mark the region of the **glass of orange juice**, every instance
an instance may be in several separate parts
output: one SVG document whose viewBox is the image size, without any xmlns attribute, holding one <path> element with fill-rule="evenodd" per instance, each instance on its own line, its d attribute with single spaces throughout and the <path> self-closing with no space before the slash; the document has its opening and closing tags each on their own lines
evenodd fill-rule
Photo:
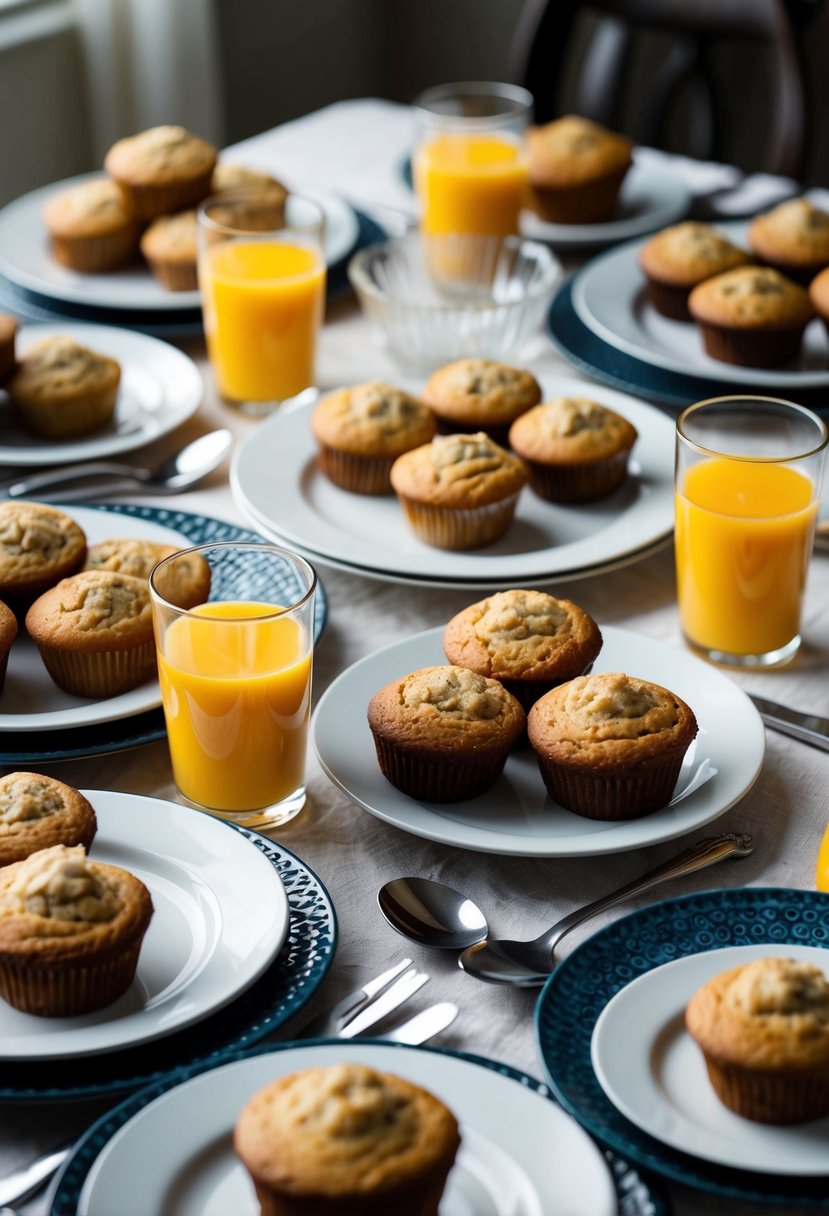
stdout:
<svg viewBox="0 0 829 1216">
<path fill-rule="evenodd" d="M 316 579 L 314 568 L 300 556 L 278 546 L 255 543 L 217 542 L 178 552 L 160 562 L 151 573 L 150 586 L 161 692 L 174 778 L 180 796 L 191 805 L 252 828 L 271 828 L 285 823 L 299 813 L 305 802 L 305 760 L 310 709 Z M 209 569 L 209 592 L 205 601 L 194 603 L 189 593 L 194 564 L 202 571 Z"/>
<path fill-rule="evenodd" d="M 317 201 L 292 194 L 277 208 L 268 193 L 248 193 L 209 198 L 199 207 L 199 282 L 208 352 L 222 399 L 249 414 L 264 414 L 314 383 L 316 347 L 324 310 L 326 271 L 324 252 L 324 211 Z"/>
<path fill-rule="evenodd" d="M 792 402 L 763 397 L 734 396 L 706 400 L 689 407 L 678 417 L 676 437 L 675 506 L 675 545 L 679 615 L 684 634 L 691 647 L 715 662 L 742 668 L 762 668 L 786 664 L 799 649 L 801 608 L 820 497 L 829 432 L 821 419 L 810 410 Z"/>
</svg>

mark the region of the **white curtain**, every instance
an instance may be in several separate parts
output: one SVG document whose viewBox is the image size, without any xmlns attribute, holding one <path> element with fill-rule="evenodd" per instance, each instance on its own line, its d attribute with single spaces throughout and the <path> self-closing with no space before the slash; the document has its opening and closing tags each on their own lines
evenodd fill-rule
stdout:
<svg viewBox="0 0 829 1216">
<path fill-rule="evenodd" d="M 93 152 L 100 161 L 115 140 L 156 125 L 177 123 L 220 146 L 225 142 L 217 27 L 213 0 L 71 0 L 82 42 L 87 70 Z"/>
</svg>

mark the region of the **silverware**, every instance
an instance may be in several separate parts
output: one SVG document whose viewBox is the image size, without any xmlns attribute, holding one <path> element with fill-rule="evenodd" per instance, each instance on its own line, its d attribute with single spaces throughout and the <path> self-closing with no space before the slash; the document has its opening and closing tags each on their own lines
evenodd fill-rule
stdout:
<svg viewBox="0 0 829 1216">
<path fill-rule="evenodd" d="M 424 1009 L 402 1023 L 386 1032 L 375 1037 L 381 1040 L 411 1045 L 419 1045 L 427 1041 L 451 1025 L 459 1013 L 458 1007 L 450 1002 L 440 1002 Z"/>
<path fill-rule="evenodd" d="M 23 1203 L 40 1189 L 57 1170 L 68 1156 L 72 1146 L 68 1145 L 57 1150 L 53 1150 L 37 1158 L 27 1165 L 11 1172 L 0 1178 L 0 1204 L 5 1205 Z M 0 1211 L 1 1216 L 11 1208 L 3 1207 Z"/>
<path fill-rule="evenodd" d="M 793 709 L 762 697 L 751 695 L 750 699 L 758 710 L 765 726 L 822 750 L 829 751 L 829 718 Z"/>
<path fill-rule="evenodd" d="M 411 959 L 405 958 L 397 964 L 344 997 L 330 1009 L 317 1016 L 304 1026 L 300 1033 L 302 1037 L 329 1037 L 340 1034 L 346 1029 L 379 997 L 391 989 L 393 993 L 391 1000 L 375 1019 L 365 1020 L 362 1025 L 367 1026 L 394 1009 L 417 989 L 410 989 L 411 979 L 406 980 L 402 973 L 411 967 Z M 402 977 L 405 981 L 401 988 L 396 987 Z M 428 977 L 424 976 L 417 986 L 421 986 Z M 413 970 L 407 974 L 419 974 Z"/>
<path fill-rule="evenodd" d="M 383 916 L 397 932 L 423 946 L 461 951 L 487 937 L 489 930 L 485 916 L 476 904 L 462 893 L 442 882 L 415 876 L 396 878 L 384 884 L 378 892 L 377 901 Z"/>
</svg>

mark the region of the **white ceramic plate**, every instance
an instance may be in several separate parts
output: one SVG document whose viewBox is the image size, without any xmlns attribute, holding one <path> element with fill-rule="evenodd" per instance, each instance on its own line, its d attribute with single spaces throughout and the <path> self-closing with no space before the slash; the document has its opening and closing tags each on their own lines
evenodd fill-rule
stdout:
<svg viewBox="0 0 829 1216">
<path fill-rule="evenodd" d="M 640 433 L 632 454 L 631 475 L 619 492 L 599 502 L 569 508 L 544 501 L 527 488 L 522 491 L 514 521 L 503 539 L 479 551 L 448 552 L 424 544 L 414 536 L 395 497 L 351 494 L 335 486 L 318 470 L 310 420 L 313 404 L 277 412 L 234 452 L 230 477 L 235 502 L 260 532 L 307 549 L 317 557 L 399 581 L 425 581 L 437 586 L 491 586 L 508 582 L 550 580 L 566 572 L 602 569 L 669 536 L 673 526 L 673 470 L 674 422 L 663 413 L 628 395 L 568 378 L 548 377 L 543 382 L 544 400 L 559 395 L 589 395 L 626 416 Z M 422 385 L 406 383 L 402 386 L 417 394 Z"/>
<path fill-rule="evenodd" d="M 86 790 L 98 820 L 98 830 L 88 854 L 95 860 L 127 868 L 147 885 L 153 899 L 154 914 L 142 946 L 136 979 L 121 999 L 103 1010 L 73 1018 L 41 1018 L 20 1012 L 0 1001 L 0 1058 L 8 1060 L 64 1058 L 111 1051 L 148 1042 L 183 1029 L 229 1003 L 259 977 L 277 955 L 286 937 L 289 920 L 286 892 L 271 862 L 244 836 L 212 816 L 163 800 L 133 794 Z"/>
<path fill-rule="evenodd" d="M 597 256 L 573 279 L 572 302 L 577 315 L 590 330 L 613 347 L 654 366 L 715 381 L 757 386 L 767 393 L 780 389 L 829 387 L 829 338 L 821 321 L 815 320 L 807 326 L 801 353 L 780 369 L 760 369 L 737 366 L 713 359 L 705 353 L 698 328 L 693 322 L 675 321 L 661 315 L 646 301 L 643 276 L 638 264 L 638 253 L 645 241 L 635 241 Z M 746 248 L 747 223 L 734 221 L 716 226 L 736 244 Z"/>
<path fill-rule="evenodd" d="M 829 952 L 822 948 L 770 942 L 765 944 L 727 948 L 681 958 L 645 973 L 617 993 L 606 1006 L 593 1030 L 591 1054 L 593 1065 L 604 1092 L 621 1113 L 643 1131 L 687 1154 L 726 1166 L 765 1173 L 801 1176 L 826 1176 L 829 1159 L 829 1117 L 794 1126 L 765 1125 L 734 1115 L 717 1099 L 707 1075 L 702 1054 L 683 1026 L 684 1007 L 696 990 L 718 973 L 762 957 L 788 957 L 811 962 L 829 975 Z"/>
<path fill-rule="evenodd" d="M 667 168 L 649 161 L 637 160 L 634 154 L 634 161 L 623 183 L 615 213 L 611 220 L 593 224 L 559 224 L 550 222 L 531 211 L 523 211 L 521 219 L 522 236 L 550 243 L 560 249 L 602 246 L 655 231 L 680 219 L 688 210 L 691 200 L 690 193 L 680 179 Z"/>
<path fill-rule="evenodd" d="M 640 819 L 618 822 L 592 821 L 560 808 L 547 794 L 532 750 L 527 746 L 514 749 L 500 778 L 487 793 L 466 802 L 443 804 L 421 802 L 398 791 L 380 773 L 365 713 L 371 696 L 394 679 L 419 668 L 447 662 L 442 649 L 442 628 L 432 629 L 370 655 L 344 671 L 323 694 L 311 722 L 314 743 L 321 765 L 334 783 L 369 813 L 417 836 L 485 853 L 543 857 L 599 855 L 638 848 L 681 836 L 713 820 L 734 805 L 751 787 L 760 771 L 766 742 L 761 718 L 744 692 L 726 675 L 686 652 L 612 626 L 602 626 L 603 645 L 592 671 L 621 671 L 660 683 L 681 696 L 695 712 L 701 730 L 686 757 L 671 805 Z"/>
<path fill-rule="evenodd" d="M 161 705 L 161 695 L 158 681 L 150 681 L 128 692 L 99 701 L 73 696 L 55 685 L 44 667 L 34 643 L 21 627 L 10 651 L 4 690 L 0 702 L 0 731 L 30 732 L 87 726 L 129 717 Z M 139 518 L 69 505 L 66 510 L 85 532 L 89 545 L 109 538 L 136 537 L 187 548 L 192 543 L 180 533 Z"/>
<path fill-rule="evenodd" d="M 199 291 L 173 292 L 165 290 L 142 263 L 103 274 L 82 274 L 61 266 L 51 255 L 48 236 L 41 218 L 42 207 L 53 195 L 82 182 L 100 178 L 100 172 L 55 183 L 29 193 L 6 206 L 0 213 L 0 271 L 15 285 L 52 299 L 85 306 L 130 311 L 151 310 L 177 312 L 201 308 Z M 314 189 L 307 192 L 324 206 L 326 225 L 325 247 L 328 266 L 337 263 L 352 249 L 359 235 L 359 224 L 352 208 L 341 199 Z"/>
<path fill-rule="evenodd" d="M 67 336 L 79 343 L 119 361 L 122 374 L 113 421 L 104 428 L 89 435 L 70 440 L 58 441 L 41 438 L 25 430 L 16 420 L 6 395 L 0 391 L 0 463 L 23 466 L 61 464 L 110 456 L 140 447 L 175 429 L 195 412 L 203 399 L 204 385 L 201 373 L 191 358 L 165 341 L 131 330 L 68 321 L 57 324 L 35 324 L 23 326 L 17 338 L 17 351 L 22 354 L 37 341 L 58 334 Z"/>
<path fill-rule="evenodd" d="M 269 1081 L 298 1069 L 356 1061 L 410 1079 L 444 1099 L 459 1120 L 463 1141 L 440 1206 L 440 1216 L 611 1216 L 617 1211 L 614 1190 L 603 1155 L 578 1124 L 553 1103 L 510 1078 L 461 1057 L 409 1048 L 345 1042 L 302 1045 L 237 1061 L 194 1077 L 161 1095 L 120 1128 L 97 1157 L 82 1189 L 77 1209 L 79 1216 L 143 1216 L 150 1211 L 159 1216 L 256 1216 L 259 1210 L 250 1178 L 232 1148 L 232 1128 L 246 1100 Z"/>
</svg>

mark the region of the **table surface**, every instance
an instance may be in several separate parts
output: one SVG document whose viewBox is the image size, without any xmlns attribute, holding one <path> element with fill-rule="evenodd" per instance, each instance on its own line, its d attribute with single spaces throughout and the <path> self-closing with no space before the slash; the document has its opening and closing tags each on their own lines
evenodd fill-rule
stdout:
<svg viewBox="0 0 829 1216">
<path fill-rule="evenodd" d="M 382 882 L 405 873 L 442 879 L 477 900 L 500 936 L 530 938 L 569 910 L 601 895 L 679 850 L 676 842 L 611 856 L 574 859 L 522 859 L 472 853 L 414 837 L 365 813 L 332 785 L 312 755 L 308 756 L 308 805 L 295 821 L 274 835 L 315 870 L 331 893 L 341 928 L 333 967 L 311 1002 L 277 1038 L 286 1038 L 309 1017 L 405 954 L 430 973 L 431 980 L 408 1007 L 411 1011 L 441 998 L 457 1002 L 461 1015 L 439 1043 L 485 1055 L 541 1077 L 533 1041 L 534 992 L 483 985 L 458 970 L 454 955 L 431 952 L 406 942 L 387 926 L 375 903 Z M 398 171 L 408 145 L 411 119 L 406 109 L 377 101 L 340 104 L 241 144 L 234 151 L 284 177 L 292 185 L 314 185 L 340 191 L 358 206 L 411 209 L 411 199 Z M 713 824 L 714 830 L 752 831 L 757 847 L 749 859 L 687 878 L 665 890 L 666 895 L 733 884 L 814 888 L 814 861 L 827 818 L 827 754 L 769 732 L 763 771 L 747 797 Z M 318 565 L 329 600 L 329 623 L 315 656 L 315 701 L 344 668 L 378 649 L 445 620 L 483 593 L 394 585 Z M 574 599 L 603 624 L 623 627 L 681 649 L 671 547 L 657 554 L 614 573 L 558 583 L 551 590 Z M 804 645 L 794 663 L 779 672 L 733 676 L 745 689 L 829 716 L 829 683 L 826 678 L 829 649 L 829 557 L 817 552 L 811 562 L 803 622 Z M 323 390 L 376 377 L 393 381 L 401 375 L 373 340 L 353 298 L 331 305 L 321 340 L 318 380 Z M 44 771 L 77 787 L 109 789 L 176 799 L 166 741 L 129 752 L 44 766 Z M 0 1173 L 66 1137 L 77 1135 L 106 1104 L 92 1102 L 61 1106 L 0 1106 Z M 225 407 L 217 396 L 200 338 L 180 344 L 199 363 L 206 381 L 206 397 L 198 413 L 174 435 L 145 450 L 149 460 L 216 426 L 230 426 L 238 443 L 260 424 Z M 233 502 L 224 468 L 207 483 L 175 500 L 181 509 L 247 524 Z M 677 1216 L 739 1212 L 739 1206 L 673 1186 L 669 1189 Z M 536 374 L 574 374 L 542 336 L 535 338 L 519 360 Z M 655 897 L 644 895 L 571 934 L 561 948 L 567 954 L 604 920 L 646 904 Z M 43 1196 L 21 1209 L 34 1215 L 47 1211 Z M 151 498 L 137 496 L 123 501 L 151 503 Z"/>
</svg>

